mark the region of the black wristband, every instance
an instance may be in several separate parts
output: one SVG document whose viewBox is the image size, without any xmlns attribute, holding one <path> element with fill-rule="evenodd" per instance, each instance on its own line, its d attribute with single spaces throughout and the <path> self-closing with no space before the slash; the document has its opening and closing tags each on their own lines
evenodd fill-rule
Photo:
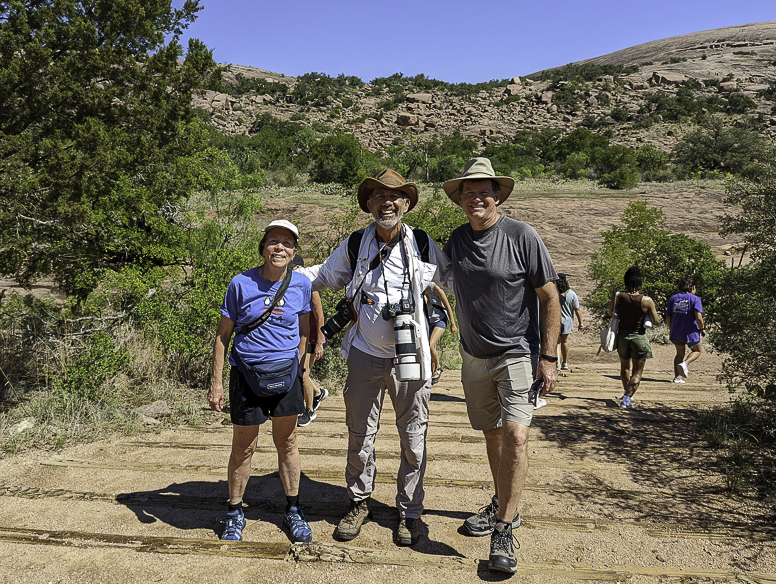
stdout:
<svg viewBox="0 0 776 584">
<path fill-rule="evenodd" d="M 556 363 L 559 359 L 555 356 L 552 356 L 544 354 L 540 354 L 540 360 L 544 360 L 552 363 Z"/>
</svg>

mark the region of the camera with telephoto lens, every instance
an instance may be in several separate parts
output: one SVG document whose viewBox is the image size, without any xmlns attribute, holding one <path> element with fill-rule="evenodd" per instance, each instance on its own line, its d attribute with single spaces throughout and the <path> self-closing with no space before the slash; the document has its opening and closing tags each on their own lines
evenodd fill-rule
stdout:
<svg viewBox="0 0 776 584">
<path fill-rule="evenodd" d="M 419 325 L 413 318 L 414 304 L 411 299 L 401 299 L 399 303 L 386 305 L 383 309 L 383 318 L 387 320 L 393 318 L 394 322 L 395 352 L 396 352 L 395 367 L 396 378 L 400 381 L 416 381 L 421 379 L 421 367 L 417 360 L 417 332 Z"/>
<path fill-rule="evenodd" d="M 321 329 L 322 334 L 327 338 L 331 338 L 343 329 L 348 323 L 357 319 L 357 316 L 350 301 L 346 297 L 336 305 L 334 315 L 325 322 Z"/>
<path fill-rule="evenodd" d="M 408 315 L 414 314 L 414 304 L 412 299 L 406 299 L 402 298 L 399 302 L 392 304 L 386 304 L 382 310 L 382 316 L 385 321 L 391 320 L 402 314 Z"/>
</svg>

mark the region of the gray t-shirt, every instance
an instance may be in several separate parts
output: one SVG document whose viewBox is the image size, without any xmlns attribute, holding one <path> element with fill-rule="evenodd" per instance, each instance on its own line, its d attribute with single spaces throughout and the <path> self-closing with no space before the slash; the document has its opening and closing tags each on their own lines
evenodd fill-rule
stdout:
<svg viewBox="0 0 776 584">
<path fill-rule="evenodd" d="M 510 354 L 538 354 L 540 347 L 539 316 L 539 301 L 535 289 L 558 279 L 547 249 L 536 231 L 529 225 L 502 215 L 494 226 L 482 231 L 476 231 L 467 223 L 454 230 L 444 250 L 452 262 L 459 329 L 463 349 L 472 356 L 483 359 Z"/>
</svg>

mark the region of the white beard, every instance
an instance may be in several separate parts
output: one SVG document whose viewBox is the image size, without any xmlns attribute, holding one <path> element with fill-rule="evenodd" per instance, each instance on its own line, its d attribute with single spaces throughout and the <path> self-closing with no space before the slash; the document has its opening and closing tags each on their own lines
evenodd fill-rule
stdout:
<svg viewBox="0 0 776 584">
<path fill-rule="evenodd" d="M 376 218 L 375 221 L 381 228 L 389 230 L 395 227 L 401 220 L 403 216 L 403 211 L 398 213 L 391 219 Z"/>
</svg>

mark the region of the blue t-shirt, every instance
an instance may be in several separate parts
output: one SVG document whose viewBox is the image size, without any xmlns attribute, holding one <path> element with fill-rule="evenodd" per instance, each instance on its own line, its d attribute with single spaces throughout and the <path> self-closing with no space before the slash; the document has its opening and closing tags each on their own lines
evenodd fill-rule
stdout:
<svg viewBox="0 0 776 584">
<path fill-rule="evenodd" d="M 700 334 L 696 319 L 695 312 L 703 313 L 702 304 L 700 298 L 690 293 L 678 293 L 669 299 L 666 315 L 671 318 L 670 340 L 685 343 L 696 343 L 700 341 Z"/>
<path fill-rule="evenodd" d="M 235 348 L 244 362 L 251 364 L 262 362 L 285 360 L 297 356 L 300 339 L 299 330 L 299 317 L 312 311 L 311 281 L 304 275 L 294 272 L 287 290 L 269 318 L 261 325 L 246 335 L 240 334 L 241 327 L 258 319 L 272 302 L 281 282 L 270 282 L 261 278 L 256 267 L 234 277 L 228 286 L 223 303 L 220 309 L 222 315 L 235 322 Z M 230 354 L 230 364 L 234 364 Z"/>
</svg>

